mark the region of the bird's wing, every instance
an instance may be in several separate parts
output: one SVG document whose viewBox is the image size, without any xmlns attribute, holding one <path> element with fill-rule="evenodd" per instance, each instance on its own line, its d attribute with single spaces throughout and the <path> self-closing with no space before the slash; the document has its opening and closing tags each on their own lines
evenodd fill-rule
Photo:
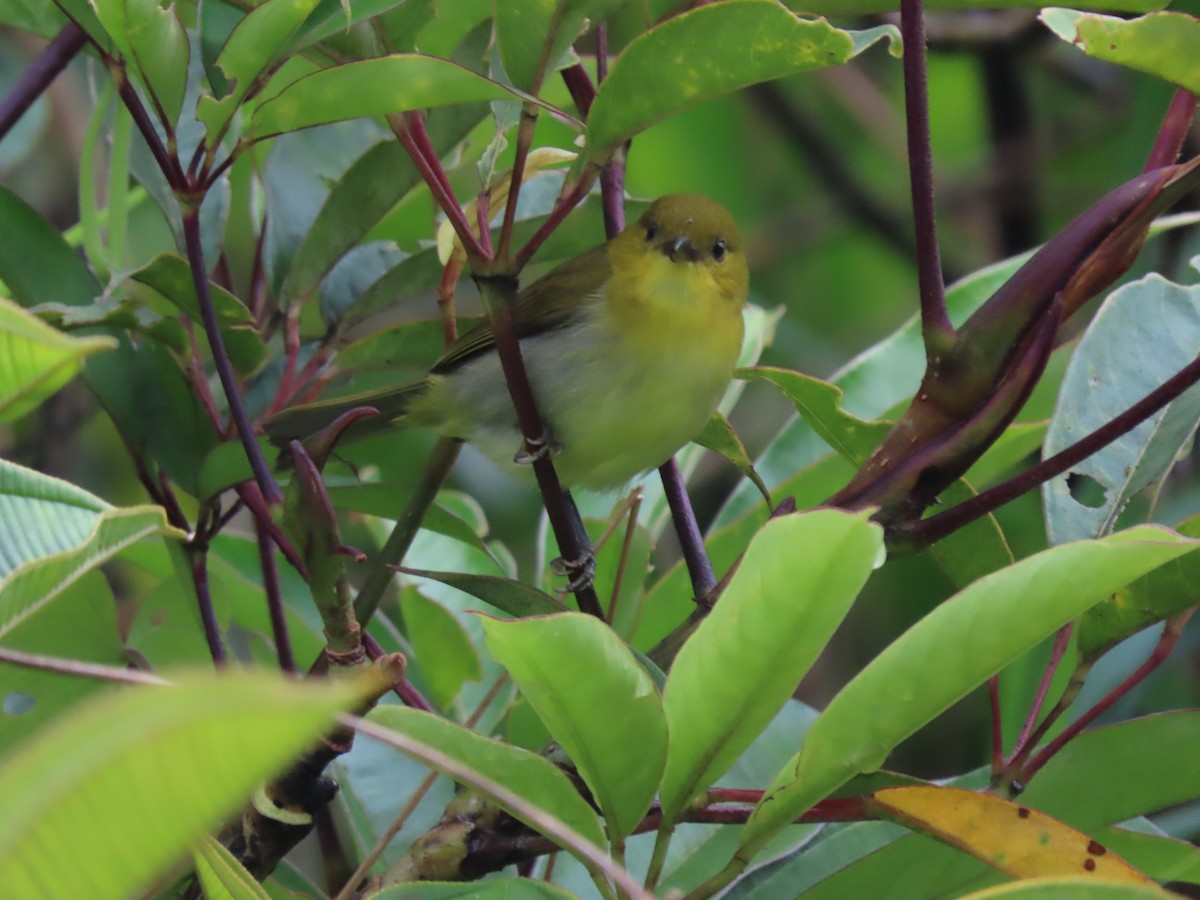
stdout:
<svg viewBox="0 0 1200 900">
<path fill-rule="evenodd" d="M 529 337 L 556 329 L 573 317 L 580 307 L 602 290 L 609 280 L 611 269 L 606 245 L 601 245 L 567 261 L 520 291 L 513 309 L 515 333 L 518 339 Z M 491 350 L 495 344 L 494 335 L 489 321 L 485 319 L 459 337 L 434 365 L 431 371 L 435 374 L 444 374 L 453 370 L 471 358 Z M 566 298 L 555 303 L 551 305 L 551 298 Z"/>
</svg>

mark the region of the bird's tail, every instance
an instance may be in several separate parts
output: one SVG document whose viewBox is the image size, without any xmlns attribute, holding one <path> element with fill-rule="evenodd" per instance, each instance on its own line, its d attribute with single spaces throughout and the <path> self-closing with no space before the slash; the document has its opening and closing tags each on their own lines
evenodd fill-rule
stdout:
<svg viewBox="0 0 1200 900">
<path fill-rule="evenodd" d="M 277 446 L 283 446 L 292 440 L 303 440 L 324 429 L 342 415 L 356 408 L 369 407 L 378 411 L 378 415 L 365 416 L 356 420 L 347 427 L 339 440 L 350 441 L 364 438 L 397 426 L 397 420 L 403 417 L 412 398 L 426 387 L 425 380 L 420 380 L 399 385 L 298 405 L 283 410 L 267 419 L 263 426 L 270 441 Z"/>
</svg>

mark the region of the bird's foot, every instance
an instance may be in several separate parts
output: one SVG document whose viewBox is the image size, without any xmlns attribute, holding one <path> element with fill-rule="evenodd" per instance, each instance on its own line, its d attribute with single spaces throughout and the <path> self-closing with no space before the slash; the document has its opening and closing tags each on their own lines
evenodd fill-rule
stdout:
<svg viewBox="0 0 1200 900">
<path fill-rule="evenodd" d="M 562 558 L 556 558 L 550 562 L 550 570 L 555 575 L 569 578 L 567 585 L 562 589 L 562 593 L 573 593 L 589 586 L 593 583 L 596 571 L 596 558 L 590 551 L 586 551 L 584 555 L 575 560 L 566 560 Z"/>
<path fill-rule="evenodd" d="M 532 439 L 526 438 L 521 449 L 513 457 L 514 463 L 521 465 L 531 464 L 561 450 L 561 445 L 554 441 L 552 436 L 548 430 L 544 430 L 540 438 Z"/>
</svg>

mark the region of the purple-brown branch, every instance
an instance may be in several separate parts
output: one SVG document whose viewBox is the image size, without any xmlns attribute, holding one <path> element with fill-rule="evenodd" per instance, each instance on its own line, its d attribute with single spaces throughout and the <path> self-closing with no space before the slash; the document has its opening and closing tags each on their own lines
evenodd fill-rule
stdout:
<svg viewBox="0 0 1200 900">
<path fill-rule="evenodd" d="M 924 23 L 921 0 L 901 0 L 901 30 L 904 46 L 903 65 L 906 107 L 907 139 L 914 221 L 916 230 L 918 275 L 923 336 L 928 359 L 934 360 L 953 342 L 954 332 L 947 310 L 936 228 L 926 67 Z"/>
<path fill-rule="evenodd" d="M 246 412 L 241 393 L 219 326 L 209 286 L 200 235 L 200 208 L 199 203 L 183 210 L 182 217 L 185 242 L 199 309 L 217 373 L 225 394 L 229 409 L 258 487 L 268 504 L 278 503 L 282 496 L 254 436 L 255 432 Z"/>
<path fill-rule="evenodd" d="M 1074 444 L 1004 483 L 985 491 L 947 511 L 919 521 L 894 526 L 893 531 L 897 536 L 924 544 L 930 544 L 1059 475 L 1127 433 L 1200 381 L 1200 359 L 1199 357 L 1162 385 L 1112 420 Z"/>
<path fill-rule="evenodd" d="M 86 44 L 88 39 L 86 32 L 76 22 L 70 21 L 42 51 L 29 67 L 25 69 L 16 83 L 0 102 L 0 140 L 4 137 Z"/>
</svg>

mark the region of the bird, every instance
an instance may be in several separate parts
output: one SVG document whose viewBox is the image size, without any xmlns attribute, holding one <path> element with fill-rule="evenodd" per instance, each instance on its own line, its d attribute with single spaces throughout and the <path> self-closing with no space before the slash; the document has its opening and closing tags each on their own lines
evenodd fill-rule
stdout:
<svg viewBox="0 0 1200 900">
<path fill-rule="evenodd" d="M 669 194 L 652 202 L 637 222 L 603 244 L 567 260 L 521 290 L 513 306 L 513 326 L 561 483 L 597 492 L 617 491 L 639 475 L 663 464 L 703 430 L 731 380 L 743 339 L 743 315 L 749 278 L 744 247 L 731 214 L 717 202 L 699 194 Z M 368 430 L 377 432 L 379 424 L 428 428 L 442 436 L 470 441 L 500 465 L 511 465 L 523 444 L 490 324 L 485 320 L 466 332 L 449 347 L 424 378 L 398 385 L 287 408 L 263 423 L 268 436 L 277 444 L 308 436 L 350 409 L 369 405 L 381 411 Z"/>
</svg>

